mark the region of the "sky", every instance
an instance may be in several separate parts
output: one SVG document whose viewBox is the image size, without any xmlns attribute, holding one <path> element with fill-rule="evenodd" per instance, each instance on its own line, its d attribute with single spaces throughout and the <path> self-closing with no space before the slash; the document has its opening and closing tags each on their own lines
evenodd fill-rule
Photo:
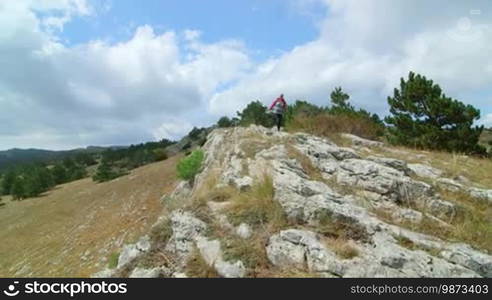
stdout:
<svg viewBox="0 0 492 300">
<path fill-rule="evenodd" d="M 335 86 L 342 86 L 351 96 L 351 102 L 356 106 L 384 116 L 388 113 L 387 98 L 399 84 L 400 78 L 413 71 L 432 79 L 441 86 L 447 95 L 480 109 L 482 117 L 477 123 L 492 127 L 492 2 L 488 0 L 413 0 L 157 0 L 0 0 L 0 149 L 21 148 L 68 149 L 93 145 L 123 145 L 163 139 L 177 139 L 189 132 L 194 126 L 208 126 L 224 115 L 232 117 L 254 99 L 268 104 L 282 92 L 290 102 L 300 99 L 323 105 L 329 105 L 329 95 Z"/>
</svg>

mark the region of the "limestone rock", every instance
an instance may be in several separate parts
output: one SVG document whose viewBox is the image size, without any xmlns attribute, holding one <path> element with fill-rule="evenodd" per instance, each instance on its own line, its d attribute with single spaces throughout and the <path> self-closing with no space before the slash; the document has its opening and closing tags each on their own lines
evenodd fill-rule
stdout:
<svg viewBox="0 0 492 300">
<path fill-rule="evenodd" d="M 449 246 L 439 254 L 443 257 L 449 261 L 466 267 L 472 270 L 485 277 L 492 278 L 492 256 L 484 253 L 479 252 L 473 249 L 469 245 L 463 244 L 454 244 Z"/>
<path fill-rule="evenodd" d="M 142 268 L 135 268 L 130 275 L 129 278 L 157 278 L 161 276 L 162 270 L 159 268 L 146 269 Z"/>
<path fill-rule="evenodd" d="M 151 245 L 148 236 L 144 236 L 135 244 L 133 244 L 125 245 L 122 250 L 119 256 L 118 260 L 118 264 L 117 268 L 119 269 L 126 265 L 138 257 L 147 252 L 151 249 Z"/>
<path fill-rule="evenodd" d="M 314 232 L 292 229 L 281 231 L 281 232 L 271 237 L 266 248 L 268 258 L 272 264 L 283 269 L 287 269 L 291 268 L 302 269 L 317 273 L 327 273 L 333 275 L 339 276 L 343 275 L 344 270 L 342 264 L 338 263 L 336 255 L 327 249 L 319 240 L 318 236 Z"/>
<path fill-rule="evenodd" d="M 492 203 L 492 189 L 486 189 L 474 188 L 470 188 L 469 191 L 470 195 L 473 197 L 487 201 L 490 203 Z"/>
<path fill-rule="evenodd" d="M 225 278 L 239 278 L 244 277 L 246 273 L 246 269 L 244 265 L 241 261 L 237 261 L 233 263 L 224 260 L 221 249 L 220 242 L 217 240 L 210 240 L 203 237 L 197 238 L 197 247 L 201 255 L 207 264 L 215 269 L 219 275 Z"/>
<path fill-rule="evenodd" d="M 407 164 L 405 161 L 397 159 L 383 157 L 375 156 L 370 156 L 366 158 L 366 159 L 397 170 L 403 172 L 405 175 L 410 176 L 413 172 L 409 169 Z"/>
<path fill-rule="evenodd" d="M 92 275 L 91 278 L 112 278 L 114 276 L 115 270 L 111 269 L 106 269 L 104 270 L 99 272 Z"/>
<path fill-rule="evenodd" d="M 346 138 L 352 141 L 352 144 L 356 146 L 373 147 L 383 147 L 384 145 L 383 143 L 366 139 L 350 134 L 342 134 L 342 137 Z"/>
<path fill-rule="evenodd" d="M 186 259 L 193 250 L 195 240 L 203 234 L 207 230 L 207 225 L 202 221 L 196 218 L 189 212 L 179 210 L 171 213 L 171 221 L 173 233 L 166 246 L 166 250 L 176 255 L 183 265 Z"/>
<path fill-rule="evenodd" d="M 408 164 L 408 166 L 417 176 L 426 178 L 437 179 L 443 175 L 443 171 L 424 164 L 420 164 L 416 163 L 418 164 Z"/>
<path fill-rule="evenodd" d="M 243 239 L 247 239 L 251 237 L 252 233 L 250 226 L 245 223 L 241 223 L 236 229 L 236 234 Z"/>
<path fill-rule="evenodd" d="M 342 161 L 337 176 L 338 183 L 349 186 L 356 187 L 385 196 L 390 200 L 397 202 L 404 202 L 411 201 L 415 202 L 421 199 L 432 195 L 432 187 L 423 182 L 416 181 L 405 175 L 402 171 L 379 164 L 375 162 L 359 159 L 350 159 Z"/>
<path fill-rule="evenodd" d="M 171 198 L 176 199 L 185 199 L 189 197 L 192 191 L 191 185 L 190 185 L 189 181 L 180 181 L 174 190 L 170 195 Z"/>
<path fill-rule="evenodd" d="M 275 266 L 284 270 L 301 269 L 319 276 L 332 277 L 470 277 L 491 276 L 490 255 L 463 244 L 457 244 L 391 224 L 397 222 L 419 224 L 425 217 L 437 226 L 452 228 L 448 223 L 460 212 L 461 206 L 444 200 L 433 190 L 436 186 L 458 192 L 463 191 L 482 199 L 491 199 L 490 190 L 482 189 L 461 178 L 443 178 L 444 172 L 426 164 L 431 156 L 387 148 L 383 149 L 411 159 L 421 159 L 422 164 L 409 164 L 404 160 L 378 156 L 360 157 L 361 149 L 368 149 L 376 154 L 374 147 L 384 147 L 382 143 L 345 135 L 354 145 L 355 149 L 340 147 L 328 139 L 302 133 L 290 134 L 257 126 L 213 130 L 203 148 L 206 154 L 201 173 L 197 175 L 190 197 L 212 176 L 217 176 L 219 186 L 229 185 L 243 191 L 248 189 L 267 175 L 272 179 L 274 193 L 273 198 L 293 224 L 293 228 L 274 233 L 268 238 L 266 246 L 267 259 Z M 186 259 L 195 248 L 208 265 L 212 267 L 223 277 L 242 277 L 247 275 L 247 270 L 241 261 L 225 261 L 221 246 L 221 240 L 206 237 L 207 225 L 189 212 L 177 210 L 170 216 L 173 233 L 165 248 L 176 262 L 176 268 L 169 273 L 174 277 L 186 276 Z M 227 219 L 228 203 L 216 203 L 207 198 L 211 218 L 229 235 L 236 235 L 246 239 L 252 235 L 252 229 L 245 223 L 235 227 Z M 342 229 L 333 233 L 339 242 L 347 243 L 357 255 L 348 259 L 338 255 L 340 245 L 317 233 L 326 223 Z M 430 184 L 413 179 L 413 175 L 433 179 Z M 317 169 L 322 177 L 314 176 L 305 159 Z M 300 153 L 290 152 L 292 147 Z M 148 249 L 143 244 L 138 249 Z M 298 153 L 305 157 L 301 161 Z M 383 216 L 379 211 L 389 213 Z"/>
</svg>

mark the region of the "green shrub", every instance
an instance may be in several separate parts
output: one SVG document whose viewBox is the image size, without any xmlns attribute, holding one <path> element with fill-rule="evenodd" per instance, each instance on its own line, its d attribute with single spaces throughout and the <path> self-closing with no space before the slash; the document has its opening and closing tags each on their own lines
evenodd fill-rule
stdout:
<svg viewBox="0 0 492 300">
<path fill-rule="evenodd" d="M 195 150 L 188 156 L 180 160 L 177 166 L 178 177 L 185 180 L 193 180 L 196 175 L 200 170 L 204 157 L 204 152 L 201 150 Z"/>
<path fill-rule="evenodd" d="M 114 269 L 118 266 L 119 258 L 119 253 L 115 252 L 114 252 L 109 256 L 108 263 L 108 268 L 110 269 Z"/>
<path fill-rule="evenodd" d="M 233 125 L 233 121 L 229 118 L 226 116 L 222 117 L 221 117 L 217 123 L 217 126 L 220 128 L 225 128 L 232 127 Z"/>
<path fill-rule="evenodd" d="M 248 126 L 253 124 L 262 126 L 267 127 L 272 127 L 274 124 L 274 120 L 272 116 L 268 112 L 268 108 L 264 105 L 258 100 L 252 102 L 240 112 L 237 113 L 239 120 L 239 124 L 242 126 Z"/>
<path fill-rule="evenodd" d="M 161 148 L 159 149 L 152 150 L 156 161 L 162 161 L 168 159 L 168 155 L 166 150 Z"/>
<path fill-rule="evenodd" d="M 328 113 L 324 113 L 311 117 L 301 115 L 295 116 L 287 124 L 287 130 L 294 132 L 300 131 L 320 136 L 324 136 L 329 138 L 336 139 L 336 135 L 342 133 L 350 133 L 365 138 L 377 140 L 384 129 L 383 127 L 371 119 L 353 114 L 339 114 L 335 115 Z"/>
<path fill-rule="evenodd" d="M 92 177 L 93 181 L 98 182 L 103 182 L 110 181 L 114 179 L 127 174 L 128 173 L 122 170 L 115 170 L 104 158 L 103 160 L 96 170 L 96 174 Z"/>
</svg>

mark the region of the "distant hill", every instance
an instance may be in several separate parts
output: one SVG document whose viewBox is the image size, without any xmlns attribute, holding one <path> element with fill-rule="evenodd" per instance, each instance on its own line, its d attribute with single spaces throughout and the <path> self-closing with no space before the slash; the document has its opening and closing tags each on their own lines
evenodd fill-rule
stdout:
<svg viewBox="0 0 492 300">
<path fill-rule="evenodd" d="M 40 197 L 19 201 L 11 201 L 11 196 L 3 196 L 0 205 L 0 277 L 54 277 L 58 276 L 79 277 L 86 277 L 106 266 L 109 258 L 119 251 L 122 245 L 133 241 L 150 230 L 151 225 L 156 221 L 163 208 L 160 199 L 163 193 L 170 193 L 175 185 L 176 178 L 175 169 L 180 156 L 176 156 L 164 161 L 150 164 L 131 171 L 128 175 L 109 182 L 98 184 L 88 178 L 67 183 L 47 192 Z"/>
<path fill-rule="evenodd" d="M 119 149 L 128 147 L 126 146 L 116 146 L 104 147 L 90 146 L 86 148 L 81 148 L 70 150 L 55 151 L 51 150 L 35 149 L 20 149 L 16 148 L 4 151 L 0 151 L 0 172 L 12 166 L 20 164 L 39 162 L 50 162 L 55 160 L 59 160 L 72 155 L 80 153 L 84 153 L 95 154 L 100 153 L 108 149 Z"/>
</svg>

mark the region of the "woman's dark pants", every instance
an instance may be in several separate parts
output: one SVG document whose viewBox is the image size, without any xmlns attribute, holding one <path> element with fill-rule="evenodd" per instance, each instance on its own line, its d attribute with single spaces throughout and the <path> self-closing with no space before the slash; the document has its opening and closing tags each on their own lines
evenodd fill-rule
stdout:
<svg viewBox="0 0 492 300">
<path fill-rule="evenodd" d="M 275 114 L 277 128 L 279 132 L 281 127 L 282 126 L 283 116 L 282 114 L 281 114 Z"/>
</svg>

